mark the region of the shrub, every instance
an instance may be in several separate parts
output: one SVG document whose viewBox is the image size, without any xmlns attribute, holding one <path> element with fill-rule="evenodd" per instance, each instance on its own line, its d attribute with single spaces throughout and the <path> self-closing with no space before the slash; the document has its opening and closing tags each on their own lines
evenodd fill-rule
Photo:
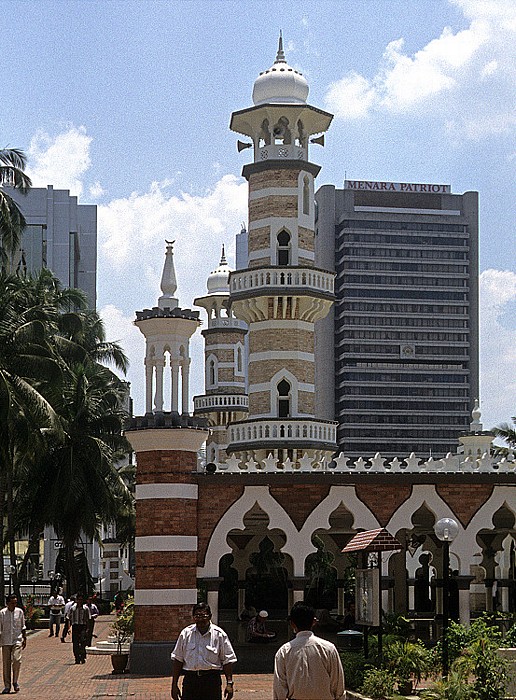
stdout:
<svg viewBox="0 0 516 700">
<path fill-rule="evenodd" d="M 433 669 L 433 656 L 425 647 L 421 642 L 395 641 L 385 647 L 384 657 L 386 668 L 394 674 L 399 685 L 405 685 L 413 680 L 419 685 L 422 679 L 428 677 Z"/>
<path fill-rule="evenodd" d="M 512 648 L 516 647 L 516 623 L 514 623 L 505 636 L 503 643 L 503 647 L 512 647 Z"/>
<path fill-rule="evenodd" d="M 42 616 L 44 612 L 43 608 L 39 607 L 34 604 L 34 597 L 31 595 L 27 595 L 26 602 L 24 612 L 25 620 L 27 629 L 35 629 L 37 623 Z"/>
<path fill-rule="evenodd" d="M 123 609 L 112 624 L 111 629 L 114 633 L 117 645 L 117 653 L 122 654 L 122 645 L 127 641 L 128 641 L 134 632 L 134 599 L 130 597 L 125 602 Z"/>
<path fill-rule="evenodd" d="M 362 683 L 361 692 L 374 700 L 384 700 L 388 697 L 393 695 L 396 678 L 393 673 L 392 673 L 386 669 L 371 668 L 366 672 L 363 685 Z"/>
<path fill-rule="evenodd" d="M 364 657 L 362 652 L 341 652 L 340 655 L 344 672 L 346 688 L 350 690 L 359 690 L 363 683 L 367 666 L 372 665 Z"/>
</svg>

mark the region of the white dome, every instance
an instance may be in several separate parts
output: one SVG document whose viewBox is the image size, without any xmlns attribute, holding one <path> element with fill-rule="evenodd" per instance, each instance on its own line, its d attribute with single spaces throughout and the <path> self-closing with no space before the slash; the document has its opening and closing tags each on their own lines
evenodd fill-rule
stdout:
<svg viewBox="0 0 516 700">
<path fill-rule="evenodd" d="M 253 91 L 253 101 L 255 105 L 270 103 L 299 104 L 305 104 L 309 91 L 308 83 L 302 74 L 287 64 L 283 49 L 282 38 L 280 34 L 278 53 L 273 66 L 259 75 L 254 84 Z"/>
<path fill-rule="evenodd" d="M 209 276 L 207 282 L 208 294 L 223 293 L 229 293 L 229 275 L 232 270 L 227 263 L 223 246 L 221 259 L 219 265 Z"/>
</svg>

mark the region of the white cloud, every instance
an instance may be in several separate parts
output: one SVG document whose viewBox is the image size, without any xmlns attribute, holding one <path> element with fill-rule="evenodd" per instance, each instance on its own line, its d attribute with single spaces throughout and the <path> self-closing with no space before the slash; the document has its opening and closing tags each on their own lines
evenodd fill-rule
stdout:
<svg viewBox="0 0 516 700">
<path fill-rule="evenodd" d="M 43 131 L 39 131 L 31 140 L 28 152 L 29 158 L 29 165 L 27 171 L 35 187 L 45 187 L 52 184 L 55 189 L 69 189 L 72 195 L 80 196 L 83 191 L 83 176 L 91 165 L 89 150 L 92 138 L 87 135 L 85 127 L 78 127 L 70 126 L 66 132 L 61 133 L 54 137 Z"/>
<path fill-rule="evenodd" d="M 326 94 L 326 106 L 339 117 L 346 119 L 357 119 L 379 111 L 386 111 L 394 114 L 407 113 L 420 114 L 421 105 L 425 106 L 427 118 L 431 108 L 440 115 L 450 131 L 472 139 L 487 135 L 505 133 L 513 126 L 510 116 L 513 111 L 512 96 L 516 82 L 514 66 L 516 59 L 516 3 L 502 0 L 451 0 L 459 6 L 470 23 L 467 28 L 455 32 L 446 26 L 439 36 L 411 56 L 404 51 L 404 38 L 393 40 L 387 45 L 375 75 L 368 77 L 352 71 L 330 85 Z"/>
<path fill-rule="evenodd" d="M 482 421 L 487 429 L 502 422 L 509 422 L 516 411 L 516 327 L 509 327 L 503 320 L 509 304 L 516 303 L 516 273 L 512 271 L 489 269 L 480 274 L 480 324 Z"/>
</svg>

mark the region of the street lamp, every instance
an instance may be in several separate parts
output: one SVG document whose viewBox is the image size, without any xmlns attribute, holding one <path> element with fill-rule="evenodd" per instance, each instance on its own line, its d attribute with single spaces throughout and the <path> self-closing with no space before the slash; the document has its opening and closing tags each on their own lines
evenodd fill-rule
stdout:
<svg viewBox="0 0 516 700">
<path fill-rule="evenodd" d="M 459 525 L 453 518 L 443 518 L 435 523 L 434 528 L 435 535 L 443 544 L 443 576 L 442 599 L 442 655 L 443 677 L 447 679 L 449 668 L 448 641 L 447 635 L 449 622 L 449 552 L 450 544 L 456 537 L 459 531 Z"/>
<path fill-rule="evenodd" d="M 35 599 L 35 588 L 37 580 L 38 580 L 36 576 L 32 576 L 31 581 L 32 581 L 33 591 L 33 599 Z"/>
</svg>

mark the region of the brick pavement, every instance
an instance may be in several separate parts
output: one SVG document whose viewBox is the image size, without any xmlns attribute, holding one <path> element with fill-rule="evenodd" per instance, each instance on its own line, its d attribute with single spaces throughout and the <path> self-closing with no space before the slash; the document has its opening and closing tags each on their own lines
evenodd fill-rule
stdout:
<svg viewBox="0 0 516 700">
<path fill-rule="evenodd" d="M 165 700 L 170 698 L 170 679 L 166 677 L 142 677 L 129 674 L 115 675 L 111 674 L 111 661 L 109 655 L 88 656 L 86 664 L 75 666 L 70 638 L 63 644 L 54 638 L 49 638 L 47 629 L 29 633 L 27 647 L 24 653 L 19 682 L 21 689 L 17 696 L 21 700 L 26 696 L 37 700 L 108 700 L 112 698 L 118 700 Z M 235 700 L 270 700 L 272 696 L 272 675 L 235 675 Z M 98 635 L 98 641 L 107 638 L 110 623 L 112 619 L 108 616 L 103 616 L 98 619 L 95 630 Z"/>
</svg>

